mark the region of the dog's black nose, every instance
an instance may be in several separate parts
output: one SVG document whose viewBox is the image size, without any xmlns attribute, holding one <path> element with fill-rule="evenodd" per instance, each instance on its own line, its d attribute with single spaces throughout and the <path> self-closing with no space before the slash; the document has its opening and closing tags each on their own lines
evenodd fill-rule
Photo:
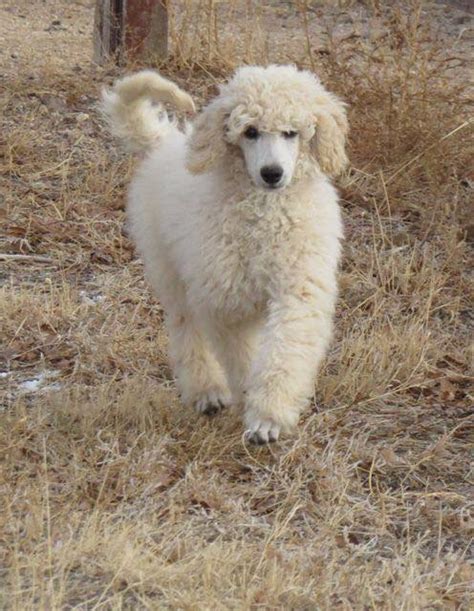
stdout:
<svg viewBox="0 0 474 611">
<path fill-rule="evenodd" d="M 274 165 L 266 166 L 262 167 L 260 174 L 263 179 L 267 184 L 272 185 L 276 185 L 280 180 L 283 174 L 283 170 L 280 166 Z"/>
</svg>

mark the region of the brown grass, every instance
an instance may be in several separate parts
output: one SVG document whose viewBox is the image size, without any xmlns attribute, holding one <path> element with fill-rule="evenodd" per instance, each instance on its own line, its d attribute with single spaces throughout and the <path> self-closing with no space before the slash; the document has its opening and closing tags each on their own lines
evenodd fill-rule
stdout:
<svg viewBox="0 0 474 611">
<path fill-rule="evenodd" d="M 472 149 L 463 33 L 448 27 L 452 18 L 436 4 L 359 2 L 192 2 L 175 3 L 172 58 L 163 69 L 204 102 L 220 79 L 240 62 L 290 61 L 316 69 L 324 81 L 350 103 L 352 167 L 339 183 L 343 199 L 347 237 L 334 345 L 318 382 L 314 407 L 306 414 L 295 437 L 268 448 L 245 447 L 238 414 L 232 412 L 213 420 L 199 419 L 179 405 L 167 361 L 160 307 L 144 283 L 143 272 L 123 231 L 123 196 L 133 165 L 109 139 L 94 108 L 100 86 L 118 71 L 88 67 L 89 48 L 84 50 L 84 64 L 73 70 L 46 46 L 3 75 L 0 177 L 5 206 L 2 221 L 2 396 L 5 406 L 0 416 L 0 607 L 9 609 L 116 608 L 227 609 L 468 609 L 472 603 L 474 520 L 472 498 L 473 395 L 471 390 L 469 241 L 472 237 Z M 86 4 L 75 3 L 76 23 L 90 28 L 93 14 Z M 50 0 L 65 21 L 69 3 Z"/>
</svg>

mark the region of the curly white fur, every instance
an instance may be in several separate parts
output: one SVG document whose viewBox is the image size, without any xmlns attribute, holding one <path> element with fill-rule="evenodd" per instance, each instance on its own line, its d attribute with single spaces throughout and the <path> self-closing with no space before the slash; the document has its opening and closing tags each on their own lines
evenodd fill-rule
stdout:
<svg viewBox="0 0 474 611">
<path fill-rule="evenodd" d="M 315 76 L 290 66 L 242 67 L 184 133 L 167 116 L 162 107 L 153 108 L 148 100 L 173 103 L 178 109 L 193 110 L 192 98 L 154 72 L 145 71 L 119 81 L 111 93 L 106 93 L 104 107 L 115 133 L 126 139 L 130 148 L 151 149 L 134 177 L 129 194 L 128 215 L 131 233 L 144 260 L 147 275 L 164 308 L 172 361 L 183 400 L 204 413 L 232 403 L 244 405 L 244 422 L 253 442 L 276 441 L 281 431 L 291 430 L 313 392 L 316 372 L 330 341 L 337 288 L 336 276 L 342 231 L 337 193 L 327 177 L 341 171 L 347 161 L 344 149 L 347 122 L 343 103 L 327 91 Z M 277 189 L 265 189 L 256 179 L 260 156 L 270 154 L 282 157 L 288 180 Z M 250 144 L 243 134 L 250 125 L 273 142 L 260 154 L 249 153 Z M 287 149 L 274 138 L 297 131 L 297 145 Z"/>
</svg>

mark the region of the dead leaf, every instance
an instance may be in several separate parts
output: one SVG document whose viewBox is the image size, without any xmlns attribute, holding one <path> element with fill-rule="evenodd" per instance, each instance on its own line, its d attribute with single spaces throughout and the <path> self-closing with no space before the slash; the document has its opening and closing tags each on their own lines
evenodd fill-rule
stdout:
<svg viewBox="0 0 474 611">
<path fill-rule="evenodd" d="M 396 455 L 395 451 L 390 447 L 385 447 L 380 450 L 380 454 L 386 463 L 386 464 L 390 466 L 397 467 L 407 465 L 404 459 Z"/>
<path fill-rule="evenodd" d="M 101 252 L 97 250 L 95 250 L 90 254 L 90 259 L 92 262 L 110 264 L 114 261 L 113 260 L 111 256 L 105 253 Z"/>
<path fill-rule="evenodd" d="M 455 385 L 451 383 L 447 378 L 443 378 L 440 383 L 439 392 L 439 396 L 441 400 L 446 401 L 451 401 L 455 399 L 456 391 L 457 389 Z"/>
</svg>

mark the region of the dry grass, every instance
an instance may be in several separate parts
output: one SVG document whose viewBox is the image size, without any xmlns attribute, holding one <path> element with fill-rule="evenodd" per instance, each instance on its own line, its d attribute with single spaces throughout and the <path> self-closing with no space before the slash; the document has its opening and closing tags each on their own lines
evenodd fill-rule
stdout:
<svg viewBox="0 0 474 611">
<path fill-rule="evenodd" d="M 104 131 L 94 106 L 100 86 L 117 72 L 88 67 L 89 48 L 84 50 L 84 64 L 73 70 L 39 45 L 35 57 L 3 74 L 1 184 L 4 197 L 1 312 L 4 340 L 2 374 L 4 408 L 0 416 L 0 607 L 11 609 L 113 608 L 236 609 L 469 609 L 472 602 L 474 520 L 472 498 L 473 397 L 471 391 L 469 241 L 472 237 L 469 103 L 465 67 L 465 30 L 448 25 L 460 14 L 430 3 L 426 14 L 415 1 L 388 7 L 379 2 L 327 4 L 320 2 L 210 2 L 185 2 L 174 17 L 173 56 L 163 69 L 203 101 L 232 66 L 244 61 L 292 61 L 315 68 L 327 84 L 350 102 L 352 169 L 341 181 L 347 238 L 335 343 L 318 382 L 315 406 L 305 416 L 296 436 L 266 449 L 244 446 L 238 414 L 232 412 L 214 420 L 199 419 L 179 405 L 167 363 L 160 308 L 143 282 L 143 271 L 123 233 L 123 194 L 134 163 L 116 150 Z M 87 29 L 93 21 L 86 3 L 75 3 L 76 23 Z M 69 3 L 50 0 L 65 22 Z"/>
</svg>

